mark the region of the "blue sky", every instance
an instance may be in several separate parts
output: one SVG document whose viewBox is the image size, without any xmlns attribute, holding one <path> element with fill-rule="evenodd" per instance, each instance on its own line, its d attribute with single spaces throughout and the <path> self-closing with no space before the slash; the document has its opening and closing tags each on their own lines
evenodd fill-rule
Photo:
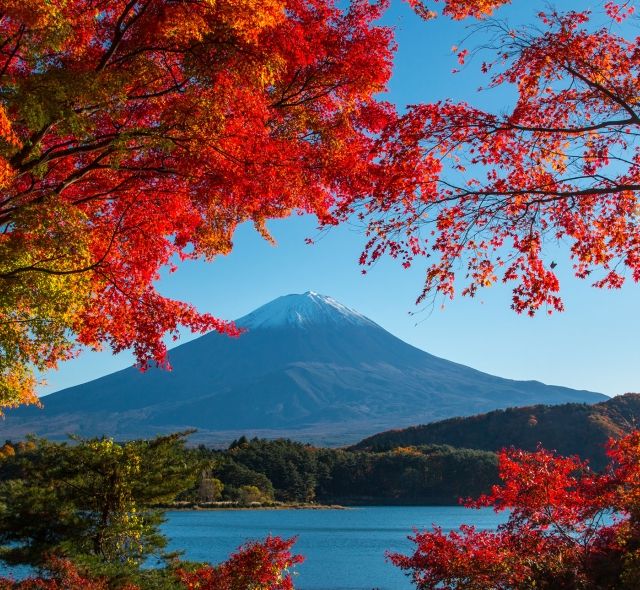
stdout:
<svg viewBox="0 0 640 590">
<path fill-rule="evenodd" d="M 422 285 L 424 268 L 419 261 L 407 271 L 391 260 L 384 260 L 363 277 L 357 262 L 365 238 L 350 226 L 334 228 L 313 246 L 304 245 L 304 238 L 317 235 L 313 217 L 296 217 L 271 223 L 269 227 L 278 243 L 275 247 L 265 242 L 250 226 L 242 226 L 236 234 L 234 252 L 211 263 L 184 263 L 176 274 L 164 277 L 158 285 L 163 294 L 194 303 L 199 309 L 232 320 L 281 295 L 312 290 L 326 294 L 363 313 L 400 338 L 431 353 L 500 376 L 516 379 L 534 379 L 553 384 L 598 391 L 611 395 L 640 390 L 638 351 L 640 286 L 630 283 L 620 291 L 603 291 L 591 288 L 587 282 L 570 277 L 570 264 L 559 248 L 558 259 L 566 312 L 549 316 L 543 313 L 534 318 L 517 315 L 510 310 L 510 289 L 500 286 L 485 290 L 477 298 L 446 301 L 444 309 L 422 310 L 413 305 Z M 424 24 L 401 2 L 394 0 L 384 22 L 395 27 L 399 46 L 389 99 L 401 106 L 411 103 L 434 101 L 448 96 L 500 111 L 509 103 L 509 91 L 476 93 L 483 80 L 478 73 L 479 61 L 471 62 L 460 75 L 450 73 L 458 65 L 451 51 L 469 32 L 465 25 L 441 19 Z M 125 353 L 115 356 L 106 351 L 84 354 L 46 376 L 48 383 L 40 392 L 49 393 L 129 366 L 133 358 Z M 546 3 L 519 0 L 514 7 L 501 10 L 497 16 L 530 23 L 536 10 Z M 561 8 L 584 8 L 591 3 L 562 0 L 556 4 Z"/>
</svg>

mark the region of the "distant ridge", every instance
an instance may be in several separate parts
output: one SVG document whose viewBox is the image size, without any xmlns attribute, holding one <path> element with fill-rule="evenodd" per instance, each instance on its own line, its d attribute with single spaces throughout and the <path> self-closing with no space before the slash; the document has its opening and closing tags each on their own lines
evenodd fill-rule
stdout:
<svg viewBox="0 0 640 590">
<path fill-rule="evenodd" d="M 525 450 L 535 450 L 538 444 L 564 455 L 576 454 L 591 461 L 592 467 L 599 469 L 605 465 L 605 444 L 610 437 L 616 439 L 640 427 L 640 394 L 628 393 L 594 405 L 580 404 L 542 405 L 493 411 L 485 414 L 464 418 L 455 418 L 405 429 L 383 432 L 367 438 L 352 447 L 355 450 L 389 450 L 399 447 L 432 444 L 442 444 L 481 450 L 494 451 L 511 446 Z"/>
<path fill-rule="evenodd" d="M 61 439 L 71 432 L 85 436 L 107 435 L 123 439 L 148 436 L 189 428 L 199 429 L 194 441 L 223 444 L 243 434 L 271 438 L 282 436 L 323 444 L 346 444 L 382 430 L 461 415 L 469 415 L 505 407 L 538 403 L 597 402 L 607 398 L 601 394 L 548 385 L 535 381 L 515 381 L 496 377 L 428 354 L 396 338 L 367 317 L 329 297 L 311 291 L 277 298 L 236 321 L 248 331 L 237 339 L 210 333 L 170 350 L 173 371 L 149 370 L 145 374 L 132 367 L 44 397 L 44 409 L 29 407 L 9 411 L 0 425 L 0 437 L 15 438 L 30 433 Z"/>
</svg>

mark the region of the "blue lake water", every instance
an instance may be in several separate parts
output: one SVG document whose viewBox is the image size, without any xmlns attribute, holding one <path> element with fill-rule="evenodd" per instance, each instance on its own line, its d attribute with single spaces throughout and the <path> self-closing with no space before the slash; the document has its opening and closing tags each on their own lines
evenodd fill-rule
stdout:
<svg viewBox="0 0 640 590">
<path fill-rule="evenodd" d="M 367 507 L 344 510 L 318 510 L 176 511 L 168 513 L 168 520 L 162 528 L 171 540 L 169 548 L 183 550 L 185 559 L 215 563 L 222 561 L 241 544 L 250 539 L 259 539 L 271 534 L 287 538 L 297 536 L 298 540 L 294 547 L 296 553 L 304 555 L 306 562 L 296 567 L 295 586 L 300 590 L 409 590 L 413 587 L 403 573 L 385 560 L 385 550 L 410 553 L 413 544 L 406 537 L 415 529 L 429 529 L 435 524 L 442 527 L 445 531 L 457 528 L 461 524 L 474 524 L 480 529 L 494 529 L 506 519 L 506 515 L 497 515 L 490 509 L 474 510 L 456 507 Z"/>
</svg>

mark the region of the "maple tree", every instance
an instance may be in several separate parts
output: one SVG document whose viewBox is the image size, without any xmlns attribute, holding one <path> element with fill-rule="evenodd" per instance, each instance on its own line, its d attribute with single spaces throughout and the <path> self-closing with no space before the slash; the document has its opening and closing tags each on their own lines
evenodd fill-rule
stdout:
<svg viewBox="0 0 640 590">
<path fill-rule="evenodd" d="M 542 308 L 550 312 L 563 309 L 554 255 L 546 254 L 549 243 L 566 243 L 576 277 L 591 279 L 596 287 L 619 288 L 627 278 L 640 281 L 640 223 L 638 197 L 640 186 L 640 154 L 637 140 L 640 115 L 638 107 L 640 56 L 637 40 L 628 36 L 630 29 L 621 25 L 634 11 L 634 2 L 609 0 L 600 11 L 539 12 L 537 25 L 513 27 L 502 21 L 488 19 L 478 26 L 486 58 L 481 67 L 492 89 L 502 87 L 516 98 L 501 105 L 497 113 L 448 99 L 434 103 L 414 105 L 383 131 L 378 142 L 380 165 L 377 187 L 367 198 L 341 203 L 344 219 L 357 214 L 366 223 L 369 240 L 360 262 L 366 267 L 387 253 L 409 267 L 417 257 L 429 257 L 424 287 L 417 302 L 436 295 L 451 297 L 457 292 L 473 297 L 480 289 L 501 281 L 513 284 L 512 308 L 533 315 Z M 507 0 L 446 0 L 443 12 L 453 18 L 486 17 Z M 434 3 L 408 0 L 422 17 L 432 18 Z M 468 57 L 469 49 L 455 49 L 462 65 Z"/>
<path fill-rule="evenodd" d="M 386 5 L 358 0 L 342 11 L 330 0 L 0 0 L 0 408 L 35 402 L 36 375 L 77 354 L 79 346 L 133 349 L 141 367 L 167 364 L 164 334 L 177 337 L 179 327 L 238 334 L 233 325 L 161 295 L 154 286 L 162 268 L 173 270 L 177 261 L 227 253 L 237 224 L 250 220 L 268 240 L 265 220 L 301 212 L 314 213 L 325 226 L 360 217 L 368 225 L 368 241 L 360 261 L 366 267 L 388 252 L 409 267 L 417 256 L 431 257 L 419 302 L 432 295 L 473 294 L 499 281 L 513 284 L 513 308 L 526 313 L 563 308 L 554 261 L 545 254 L 548 240 L 568 243 L 576 275 L 600 287 L 619 288 L 627 277 L 639 281 L 637 108 L 639 51 L 617 26 L 634 12 L 633 2 L 607 1 L 601 14 L 546 11 L 536 27 L 511 28 L 498 21 L 484 21 L 495 54 L 481 65 L 492 87 L 513 87 L 518 97 L 507 113 L 498 114 L 449 100 L 412 106 L 401 116 L 374 95 L 384 89 L 391 72 L 392 32 L 374 24 Z M 510 0 L 407 0 L 422 17 L 431 18 L 435 6 L 454 19 L 487 17 Z M 461 49 L 457 57 L 463 64 L 469 51 Z"/>
<path fill-rule="evenodd" d="M 509 510 L 508 520 L 495 531 L 478 530 L 470 525 L 446 534 L 440 529 L 416 533 L 412 538 L 418 547 L 412 555 L 390 554 L 390 561 L 407 572 L 420 590 L 443 589 L 469 590 L 551 588 L 582 590 L 637 588 L 640 581 L 640 433 L 636 431 L 617 441 L 610 441 L 608 451 L 611 463 L 600 473 L 590 470 L 587 463 L 576 457 L 563 457 L 540 448 L 537 452 L 526 452 L 513 449 L 502 451 L 499 456 L 500 474 L 504 484 L 494 487 L 491 493 L 467 504 L 477 508 L 491 506 L 497 511 Z"/>
<path fill-rule="evenodd" d="M 392 39 L 390 30 L 374 25 L 385 4 L 356 0 L 346 11 L 327 0 L 0 0 L 0 408 L 35 401 L 36 370 L 45 370 L 76 354 L 79 344 L 98 349 L 105 342 L 116 352 L 132 348 L 142 368 L 151 363 L 166 364 L 165 334 L 176 336 L 180 325 L 200 333 L 211 329 L 237 335 L 236 327 L 158 293 L 154 284 L 162 268 L 174 269 L 177 261 L 228 253 L 234 229 L 248 220 L 268 239 L 264 220 L 306 211 L 328 221 L 333 202 L 363 192 L 375 134 L 389 122 L 393 109 L 373 96 L 384 88 L 391 71 Z"/>
<path fill-rule="evenodd" d="M 279 537 L 268 536 L 263 542 L 251 541 L 245 544 L 225 562 L 215 567 L 208 566 L 192 572 L 180 572 L 179 579 L 189 588 L 196 588 L 200 590 L 293 590 L 293 583 L 290 572 L 295 566 L 303 561 L 302 556 L 291 554 L 291 549 L 295 539 L 284 540 Z"/>
</svg>

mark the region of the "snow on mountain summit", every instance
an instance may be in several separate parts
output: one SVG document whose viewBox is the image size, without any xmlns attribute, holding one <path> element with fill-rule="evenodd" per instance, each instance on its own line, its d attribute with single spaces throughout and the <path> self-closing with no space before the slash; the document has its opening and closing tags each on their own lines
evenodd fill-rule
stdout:
<svg viewBox="0 0 640 590">
<path fill-rule="evenodd" d="M 291 294 L 280 297 L 260 307 L 254 311 L 236 321 L 238 326 L 249 329 L 285 327 L 289 326 L 310 327 L 314 325 L 339 324 L 345 323 L 366 326 L 378 326 L 374 322 L 358 312 L 343 305 L 331 297 L 311 291 L 301 294 Z"/>
<path fill-rule="evenodd" d="M 431 355 L 400 340 L 370 320 L 329 297 L 310 292 L 279 297 L 236 321 L 249 332 L 236 339 L 212 332 L 171 349 L 172 372 L 152 369 L 143 373 L 135 366 L 47 396 L 42 409 L 31 406 L 10 410 L 0 424 L 1 440 L 23 438 L 28 432 L 56 440 L 67 440 L 69 431 L 84 437 L 107 436 L 120 440 L 140 439 L 183 430 L 198 429 L 198 442 L 223 446 L 244 434 L 269 438 L 285 437 L 320 444 L 348 444 L 381 431 L 514 406 L 567 402 L 592 403 L 607 399 L 600 394 L 545 385 L 539 382 L 502 379 Z"/>
</svg>

